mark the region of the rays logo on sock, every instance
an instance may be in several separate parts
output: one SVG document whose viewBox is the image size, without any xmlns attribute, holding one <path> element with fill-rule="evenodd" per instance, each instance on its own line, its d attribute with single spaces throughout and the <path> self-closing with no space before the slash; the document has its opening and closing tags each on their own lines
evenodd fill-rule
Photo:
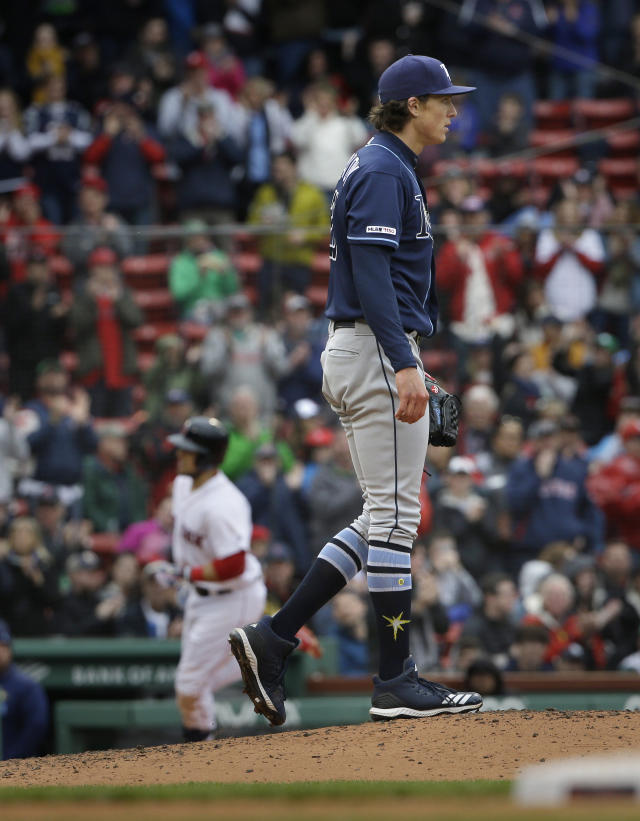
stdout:
<svg viewBox="0 0 640 821">
<path fill-rule="evenodd" d="M 394 641 L 397 640 L 397 635 L 399 631 L 403 631 L 404 629 L 403 625 L 410 623 L 410 620 L 403 620 L 403 611 L 398 616 L 394 617 L 388 617 L 383 615 L 383 618 L 389 623 L 385 626 L 392 628 L 394 632 Z"/>
</svg>

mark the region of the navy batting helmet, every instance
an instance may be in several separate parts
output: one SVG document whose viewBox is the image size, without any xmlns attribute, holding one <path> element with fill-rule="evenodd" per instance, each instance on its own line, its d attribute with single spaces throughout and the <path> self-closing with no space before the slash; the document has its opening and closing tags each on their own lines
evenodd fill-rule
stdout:
<svg viewBox="0 0 640 821">
<path fill-rule="evenodd" d="M 201 416 L 195 416 L 186 420 L 180 433 L 173 434 L 167 437 L 168 441 L 178 449 L 193 452 L 203 457 L 202 461 L 214 465 L 219 465 L 223 460 L 228 445 L 229 437 L 227 430 L 218 419 Z"/>
</svg>

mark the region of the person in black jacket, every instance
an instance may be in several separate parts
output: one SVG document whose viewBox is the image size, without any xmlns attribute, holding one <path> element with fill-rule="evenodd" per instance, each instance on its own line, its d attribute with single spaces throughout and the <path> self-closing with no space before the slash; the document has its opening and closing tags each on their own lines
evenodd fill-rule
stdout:
<svg viewBox="0 0 640 821">
<path fill-rule="evenodd" d="M 167 561 L 157 560 L 147 564 L 141 573 L 139 594 L 129 597 L 123 609 L 115 619 L 115 631 L 117 636 L 131 636 L 155 638 L 179 638 L 182 630 L 182 614 L 177 601 L 178 588 L 161 583 L 158 578 L 167 573 Z"/>
<path fill-rule="evenodd" d="M 33 398 L 37 365 L 46 358 L 57 357 L 61 349 L 67 323 L 68 304 L 63 299 L 53 280 L 47 254 L 35 245 L 28 256 L 26 280 L 15 284 L 10 288 L 4 310 L 4 323 L 7 352 L 10 358 L 9 377 L 9 393 L 18 395 L 23 402 Z"/>
<path fill-rule="evenodd" d="M 10 525 L 7 542 L 8 550 L 0 562 L 0 618 L 5 618 L 14 636 L 41 636 L 49 633 L 58 596 L 58 579 L 51 556 L 44 547 L 37 522 L 29 516 L 17 516 Z"/>
<path fill-rule="evenodd" d="M 489 573 L 481 581 L 481 588 L 483 592 L 483 603 L 465 623 L 462 638 L 466 639 L 472 637 L 480 642 L 483 652 L 491 658 L 502 669 L 508 664 L 508 655 L 516 634 L 514 611 L 518 601 L 517 591 L 514 581 L 505 573 Z"/>
<path fill-rule="evenodd" d="M 0 713 L 2 744 L 0 751 L 0 759 L 30 758 L 42 753 L 49 724 L 49 707 L 47 697 L 43 687 L 17 667 L 13 662 L 12 637 L 8 625 L 0 619 L 0 693 L 2 693 L 2 709 Z"/>
<path fill-rule="evenodd" d="M 56 612 L 53 624 L 53 632 L 71 637 L 92 636 L 113 636 L 115 631 L 114 620 L 122 607 L 122 597 L 105 587 L 105 575 L 99 555 L 89 550 L 84 550 L 70 555 L 66 565 L 66 570 L 71 586 L 70 590 L 62 599 Z"/>
<path fill-rule="evenodd" d="M 186 219 L 194 217 L 204 219 L 211 224 L 234 223 L 236 204 L 236 189 L 231 170 L 243 160 L 242 148 L 233 137 L 224 134 L 222 124 L 218 121 L 212 105 L 205 103 L 197 107 L 197 123 L 194 129 L 176 137 L 169 149 L 170 156 L 180 167 L 182 176 L 178 184 L 178 206 L 181 218 Z"/>
</svg>

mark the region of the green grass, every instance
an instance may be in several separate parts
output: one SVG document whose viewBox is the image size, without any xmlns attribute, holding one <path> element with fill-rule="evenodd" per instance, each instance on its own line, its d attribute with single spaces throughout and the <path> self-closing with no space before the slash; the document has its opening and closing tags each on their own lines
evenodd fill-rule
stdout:
<svg viewBox="0 0 640 821">
<path fill-rule="evenodd" d="M 145 786 L 21 787 L 0 787 L 0 805 L 28 801 L 77 801 L 88 802 L 121 801 L 125 802 L 159 800 L 166 801 L 228 799 L 262 799 L 302 801 L 320 798 L 351 799 L 369 799 L 377 797 L 424 797 L 428 798 L 461 797 L 487 797 L 508 795 L 512 782 L 480 780 L 468 782 L 412 782 L 380 781 L 373 782 L 337 781 L 303 783 L 235 784 L 203 783 Z"/>
</svg>

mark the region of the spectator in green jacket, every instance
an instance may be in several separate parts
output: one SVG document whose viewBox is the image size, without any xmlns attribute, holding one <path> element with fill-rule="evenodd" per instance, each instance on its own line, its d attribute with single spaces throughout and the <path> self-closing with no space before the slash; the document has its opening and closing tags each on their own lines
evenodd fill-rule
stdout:
<svg viewBox="0 0 640 821">
<path fill-rule="evenodd" d="M 184 223 L 185 241 L 183 250 L 175 256 L 171 263 L 169 271 L 169 285 L 171 293 L 178 304 L 181 317 L 207 324 L 219 317 L 220 309 L 226 298 L 239 290 L 239 279 L 228 255 L 214 245 L 207 232 L 207 225 L 203 220 L 194 219 Z"/>
<path fill-rule="evenodd" d="M 144 520 L 147 516 L 148 489 L 145 481 L 136 473 L 129 460 L 129 446 L 126 429 L 119 422 L 110 422 L 98 431 L 99 441 L 96 455 L 88 457 L 85 462 L 83 472 L 83 484 L 84 494 L 83 505 L 85 518 L 91 521 L 95 532 L 102 533 L 106 532 L 121 533 L 132 523 Z"/>
<path fill-rule="evenodd" d="M 261 236 L 259 248 L 264 262 L 259 278 L 260 306 L 264 312 L 280 302 L 275 298 L 279 292 L 289 289 L 303 294 L 311 281 L 310 267 L 319 243 L 328 236 L 329 222 L 329 209 L 325 195 L 320 189 L 299 179 L 294 158 L 290 153 L 282 153 L 274 158 L 272 166 L 272 181 L 261 185 L 256 192 L 248 212 L 248 223 L 272 227 L 274 232 Z"/>
<path fill-rule="evenodd" d="M 77 377 L 90 393 L 92 415 L 98 417 L 112 417 L 125 416 L 132 413 L 131 389 L 137 369 L 137 352 L 132 333 L 134 328 L 143 323 L 143 316 L 131 292 L 123 285 L 118 266 L 117 256 L 112 249 L 104 247 L 94 250 L 88 259 L 89 277 L 82 291 L 75 297 L 70 316 L 70 323 L 74 332 L 78 361 Z"/>
<path fill-rule="evenodd" d="M 146 392 L 144 407 L 152 421 L 156 421 L 164 409 L 167 393 L 173 390 L 179 390 L 188 394 L 199 404 L 201 399 L 206 403 L 206 388 L 197 363 L 192 354 L 192 349 L 186 350 L 184 339 L 176 334 L 165 334 L 157 339 L 155 346 L 156 357 L 154 363 L 143 375 L 143 382 Z"/>
<path fill-rule="evenodd" d="M 221 469 L 234 482 L 253 468 L 255 454 L 262 444 L 273 442 L 273 434 L 271 430 L 260 423 L 259 406 L 255 392 L 249 385 L 236 387 L 229 404 L 229 418 L 227 422 L 229 433 L 229 443 Z M 293 467 L 294 459 L 292 451 L 285 442 L 277 442 L 276 446 L 280 459 L 282 470 L 285 473 Z"/>
</svg>

